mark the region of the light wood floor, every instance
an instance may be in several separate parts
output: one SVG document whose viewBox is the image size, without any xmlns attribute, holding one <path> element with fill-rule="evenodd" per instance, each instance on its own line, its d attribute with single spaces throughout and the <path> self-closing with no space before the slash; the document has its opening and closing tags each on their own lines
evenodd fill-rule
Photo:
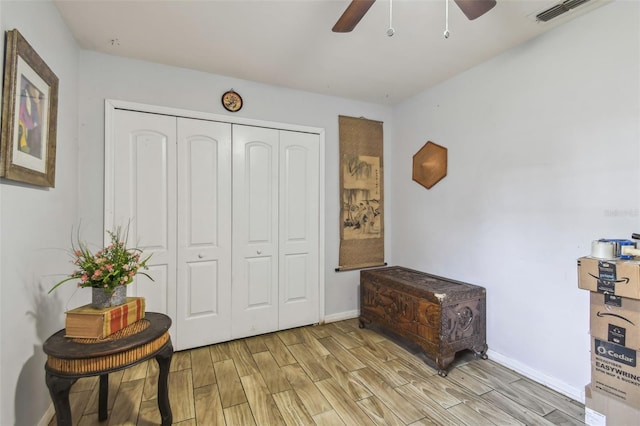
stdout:
<svg viewBox="0 0 640 426">
<path fill-rule="evenodd" d="M 397 339 L 369 329 L 359 329 L 356 319 L 319 326 L 311 326 L 175 353 L 171 365 L 169 383 L 174 424 L 183 426 L 236 425 L 465 425 L 583 425 L 584 411 L 583 405 L 523 377 L 489 360 L 480 360 L 463 353 L 446 378 L 438 376 L 435 369 L 427 365 L 414 348 L 396 345 Z M 108 425 L 158 425 L 160 421 L 156 399 L 157 363 L 153 360 L 110 375 L 109 416 Z M 104 425 L 97 420 L 98 378 L 80 379 L 72 388 L 71 401 L 74 425 Z"/>
</svg>

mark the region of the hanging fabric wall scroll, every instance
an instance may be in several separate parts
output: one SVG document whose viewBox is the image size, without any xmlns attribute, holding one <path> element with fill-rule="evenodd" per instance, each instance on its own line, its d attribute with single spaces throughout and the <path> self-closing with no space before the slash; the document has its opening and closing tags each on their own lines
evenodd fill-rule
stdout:
<svg viewBox="0 0 640 426">
<path fill-rule="evenodd" d="M 383 123 L 362 118 L 339 116 L 341 212 L 339 267 L 335 270 L 342 271 L 384 265 L 383 162 Z"/>
</svg>

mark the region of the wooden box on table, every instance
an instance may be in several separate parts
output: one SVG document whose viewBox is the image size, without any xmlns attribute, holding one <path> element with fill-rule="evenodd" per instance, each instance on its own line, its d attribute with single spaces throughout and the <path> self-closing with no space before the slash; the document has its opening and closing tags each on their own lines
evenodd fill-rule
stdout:
<svg viewBox="0 0 640 426">
<path fill-rule="evenodd" d="M 436 363 L 440 376 L 446 376 L 448 367 L 454 359 L 457 352 L 467 349 L 474 351 L 477 356 L 486 359 L 486 290 L 482 287 L 453 280 L 398 266 L 360 271 L 360 327 L 373 323 L 408 339 L 421 347 L 427 357 Z"/>
</svg>

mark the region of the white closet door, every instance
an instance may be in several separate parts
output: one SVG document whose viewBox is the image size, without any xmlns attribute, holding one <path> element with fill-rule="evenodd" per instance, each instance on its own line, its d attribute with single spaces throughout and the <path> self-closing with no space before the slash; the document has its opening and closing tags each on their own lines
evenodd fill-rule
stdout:
<svg viewBox="0 0 640 426">
<path fill-rule="evenodd" d="M 278 144 L 279 134 L 277 130 L 237 125 L 233 125 L 233 263 L 232 314 L 232 337 L 237 338 L 274 331 L 278 329 L 278 175 Z"/>
<path fill-rule="evenodd" d="M 279 254 L 280 258 L 279 295 L 279 330 L 319 322 L 319 273 L 318 269 L 319 231 L 319 135 L 287 131 L 280 131 L 280 165 Z"/>
<path fill-rule="evenodd" d="M 178 122 L 178 175 L 177 198 L 178 229 L 177 236 L 177 335 L 175 341 L 176 349 L 181 350 L 231 339 L 231 140 L 231 124 L 180 118 Z"/>
<path fill-rule="evenodd" d="M 105 204 L 112 207 L 106 222 L 107 227 L 116 226 L 129 227 L 128 243 L 144 250 L 143 256 L 153 255 L 147 265 L 151 268 L 148 272 L 154 282 L 139 274 L 127 290 L 128 295 L 145 297 L 147 311 L 163 312 L 175 319 L 175 284 L 176 252 L 175 247 L 176 229 L 175 200 L 176 188 L 176 117 L 117 110 L 114 114 L 113 155 L 111 197 Z"/>
</svg>

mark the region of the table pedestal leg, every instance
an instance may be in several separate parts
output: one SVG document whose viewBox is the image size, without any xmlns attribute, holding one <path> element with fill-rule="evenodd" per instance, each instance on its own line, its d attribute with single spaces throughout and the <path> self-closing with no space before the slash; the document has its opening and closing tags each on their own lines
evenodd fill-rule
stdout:
<svg viewBox="0 0 640 426">
<path fill-rule="evenodd" d="M 99 421 L 103 421 L 107 419 L 108 415 L 108 374 L 101 374 L 99 381 L 99 410 L 98 417 Z"/>
<path fill-rule="evenodd" d="M 172 414 L 169 400 L 168 383 L 168 379 L 170 364 L 173 353 L 173 348 L 170 339 L 165 346 L 160 350 L 156 356 L 159 368 L 158 385 L 158 392 L 157 396 L 159 409 L 162 421 L 162 426 L 170 426 L 172 423 Z"/>
<path fill-rule="evenodd" d="M 72 426 L 72 422 L 69 398 L 69 393 L 71 386 L 75 383 L 77 379 L 65 378 L 53 375 L 47 371 L 45 379 L 51 397 L 53 402 L 56 413 L 57 426 Z"/>
</svg>

